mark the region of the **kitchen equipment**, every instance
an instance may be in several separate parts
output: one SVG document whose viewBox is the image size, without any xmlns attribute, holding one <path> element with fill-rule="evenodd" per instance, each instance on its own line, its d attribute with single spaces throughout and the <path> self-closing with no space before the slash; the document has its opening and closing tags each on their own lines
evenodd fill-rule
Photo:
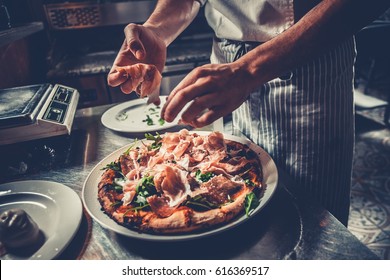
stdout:
<svg viewBox="0 0 390 280">
<path fill-rule="evenodd" d="M 155 6 L 156 2 L 155 0 L 136 0 L 134 1 L 126 1 L 107 3 L 94 3 L 90 1 L 82 1 L 79 3 L 72 2 L 68 3 L 66 2 L 62 3 L 48 4 L 44 5 L 47 20 L 50 28 L 54 30 L 62 30 L 82 28 L 87 28 L 103 26 L 107 26 L 121 24 L 127 24 L 130 22 L 144 22 L 152 12 Z"/>
<path fill-rule="evenodd" d="M 34 85 L 4 89 L 0 90 L 0 145 L 7 144 L 60 135 L 65 134 L 70 134 L 75 113 L 79 98 L 79 93 L 76 89 L 62 85 L 39 84 Z"/>
</svg>

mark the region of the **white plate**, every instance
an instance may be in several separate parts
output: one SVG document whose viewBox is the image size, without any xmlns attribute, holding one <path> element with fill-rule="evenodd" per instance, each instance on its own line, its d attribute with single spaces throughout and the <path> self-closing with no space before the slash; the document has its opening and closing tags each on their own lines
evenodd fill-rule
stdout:
<svg viewBox="0 0 390 280">
<path fill-rule="evenodd" d="M 138 99 L 125 102 L 108 109 L 101 117 L 101 121 L 104 126 L 112 130 L 125 133 L 139 133 L 152 132 L 166 130 L 173 127 L 178 126 L 178 122 L 180 118 L 180 114 L 172 123 L 165 122 L 162 124 L 159 123 L 161 110 L 166 101 L 165 97 L 160 97 L 161 103 L 159 106 L 152 104 L 147 105 L 146 99 Z M 152 124 L 148 124 L 146 120 L 148 115 L 152 121 Z"/>
<path fill-rule="evenodd" d="M 17 254 L 8 253 L 1 258 L 6 259 L 40 259 L 47 260 L 52 259 L 59 255 L 67 246 L 73 238 L 77 231 L 81 222 L 82 216 L 82 205 L 79 196 L 70 188 L 62 184 L 54 182 L 35 180 L 29 181 L 20 181 L 2 184 L 0 186 L 0 209 L 1 213 L 14 208 L 20 208 L 27 212 L 38 225 L 44 236 L 44 242 L 40 248 L 29 256 L 21 256 Z"/>
<path fill-rule="evenodd" d="M 215 234 L 236 226 L 252 217 L 260 211 L 270 200 L 276 189 L 278 180 L 278 174 L 276 166 L 271 157 L 263 149 L 246 139 L 230 135 L 223 135 L 227 139 L 246 144 L 258 155 L 262 166 L 263 176 L 263 181 L 266 187 L 262 198 L 259 205 L 252 213 L 249 217 L 244 214 L 236 219 L 222 226 L 214 228 L 210 230 L 202 232 L 177 234 L 156 234 L 142 233 L 125 227 L 118 224 L 110 218 L 101 210 L 101 206 L 98 200 L 98 184 L 103 173 L 102 168 L 116 159 L 129 148 L 132 144 L 127 145 L 117 150 L 109 155 L 96 165 L 87 178 L 84 184 L 82 194 L 82 199 L 85 207 L 91 216 L 102 226 L 115 232 L 129 237 L 146 240 L 163 241 L 188 240 Z M 205 131 L 195 131 L 200 135 L 206 135 L 210 133 Z"/>
</svg>

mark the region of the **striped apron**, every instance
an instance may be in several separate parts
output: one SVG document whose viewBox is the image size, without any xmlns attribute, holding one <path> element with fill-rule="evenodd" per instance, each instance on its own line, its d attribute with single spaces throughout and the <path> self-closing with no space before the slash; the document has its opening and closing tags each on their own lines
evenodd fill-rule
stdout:
<svg viewBox="0 0 390 280">
<path fill-rule="evenodd" d="M 276 163 L 279 169 L 283 169 L 294 181 L 292 186 L 298 193 L 303 192 L 321 204 L 345 225 L 347 225 L 350 205 L 350 192 L 354 139 L 353 65 L 355 58 L 355 40 L 351 37 L 330 51 L 305 65 L 295 69 L 288 75 L 270 81 L 251 94 L 246 102 L 233 112 L 233 126 L 269 153 Z M 215 39 L 211 59 L 211 63 L 228 63 L 237 59 L 255 47 L 257 44 Z"/>
</svg>

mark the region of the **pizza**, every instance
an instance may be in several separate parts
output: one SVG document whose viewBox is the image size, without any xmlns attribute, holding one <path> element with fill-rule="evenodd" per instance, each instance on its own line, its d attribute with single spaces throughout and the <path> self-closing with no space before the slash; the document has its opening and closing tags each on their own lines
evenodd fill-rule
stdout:
<svg viewBox="0 0 390 280">
<path fill-rule="evenodd" d="M 151 233 L 185 233 L 204 230 L 213 227 L 225 224 L 242 215 L 250 215 L 258 205 L 265 187 L 262 182 L 262 172 L 259 156 L 246 145 L 232 140 L 225 139 L 223 134 L 219 132 L 212 132 L 207 135 L 202 135 L 183 129 L 178 132 L 168 132 L 162 135 L 158 134 L 154 135 L 146 134 L 146 139 L 134 143 L 114 161 L 105 166 L 98 184 L 98 199 L 104 212 L 119 224 L 134 230 Z"/>
</svg>

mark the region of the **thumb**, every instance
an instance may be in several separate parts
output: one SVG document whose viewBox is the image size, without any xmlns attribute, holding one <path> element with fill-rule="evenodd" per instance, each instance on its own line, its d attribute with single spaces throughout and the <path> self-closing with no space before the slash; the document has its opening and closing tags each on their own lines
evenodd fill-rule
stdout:
<svg viewBox="0 0 390 280">
<path fill-rule="evenodd" d="M 126 39 L 127 44 L 130 51 L 134 56 L 135 58 L 139 60 L 143 60 L 145 56 L 145 49 L 142 42 L 141 43 L 140 36 L 142 31 L 139 25 L 133 24 L 129 24 L 125 29 L 124 31 Z"/>
</svg>

